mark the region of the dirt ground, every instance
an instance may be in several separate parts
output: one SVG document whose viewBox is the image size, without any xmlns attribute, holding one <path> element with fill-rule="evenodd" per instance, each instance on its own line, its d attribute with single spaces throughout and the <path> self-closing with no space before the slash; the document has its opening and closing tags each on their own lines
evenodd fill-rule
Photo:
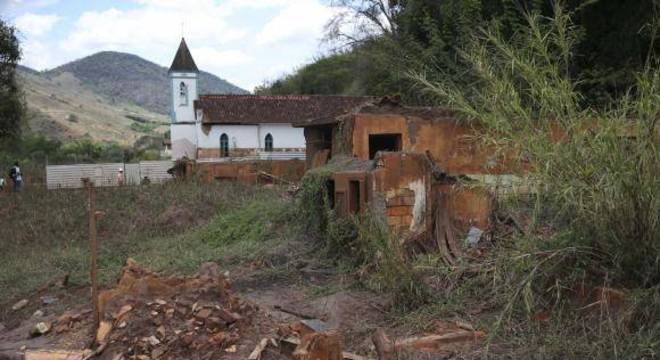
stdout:
<svg viewBox="0 0 660 360">
<path fill-rule="evenodd" d="M 84 359 L 94 355 L 90 349 L 104 349 L 96 358 L 112 360 L 127 359 L 247 359 L 262 339 L 273 339 L 258 358 L 264 360 L 291 359 L 296 345 L 280 341 L 295 332 L 301 321 L 320 327 L 314 330 L 321 332 L 336 330 L 341 334 L 342 350 L 370 360 L 377 357 L 371 337 L 377 328 L 391 326 L 388 314 L 390 300 L 382 295 L 348 286 L 345 276 L 320 269 L 298 269 L 295 277 L 272 276 L 254 264 L 235 267 L 232 275 L 227 276 L 219 266 L 211 263 L 210 277 L 204 264 L 196 276 L 187 278 L 160 277 L 129 261 L 117 285 L 101 292 L 101 316 L 112 328 L 104 343 L 98 341 L 99 333 L 95 335 L 88 287 L 62 288 L 56 284 L 49 284 L 33 294 L 24 308 L 7 313 L 0 328 L 0 359 Z M 35 325 L 42 322 L 50 325 L 49 332 L 40 336 L 33 336 Z M 446 356 L 424 354 L 407 358 L 442 359 Z M 44 357 L 44 351 L 72 351 L 68 353 L 48 353 Z M 402 329 L 390 329 L 391 334 Z M 228 313 L 235 320 L 227 320 Z M 129 306 L 129 311 L 122 313 Z"/>
<path fill-rule="evenodd" d="M 343 273 L 333 265 L 326 264 L 311 243 L 299 239 L 285 241 L 255 261 L 249 262 L 227 256 L 219 258 L 220 263 L 203 263 L 195 276 L 179 277 L 154 273 L 129 259 L 121 272 L 116 274 L 117 282 L 101 289 L 101 328 L 107 330 L 105 334 L 95 331 L 90 286 L 68 285 L 63 278 L 54 278 L 23 299 L 0 298 L 0 360 L 30 359 L 79 360 L 93 358 L 113 360 L 127 359 L 248 359 L 255 349 L 267 342 L 258 359 L 266 360 L 289 359 L 324 359 L 328 356 L 312 357 L 292 356 L 298 347 L 303 347 L 307 338 L 317 333 L 337 334 L 342 350 L 354 359 L 377 359 L 379 352 L 372 339 L 377 329 L 385 329 L 390 336 L 404 339 L 416 334 L 410 329 L 397 323 L 389 295 L 369 291 L 359 284 L 354 275 Z M 441 359 L 453 354 L 453 350 L 409 354 L 405 351 L 397 352 L 398 359 Z M 163 223 L 172 222 L 171 218 L 183 218 L 188 226 L 195 225 L 173 205 L 162 213 L 158 220 Z M 27 300 L 27 304 L 11 309 L 20 300 Z M 42 327 L 42 333 L 34 333 L 40 323 Z M 69 351 L 56 355 L 53 351 Z"/>
<path fill-rule="evenodd" d="M 277 338 L 279 327 L 307 318 L 319 319 L 328 329 L 337 329 L 343 334 L 344 350 L 365 354 L 370 352 L 369 334 L 377 327 L 385 325 L 386 317 L 382 309 L 387 304 L 381 296 L 364 291 L 346 290 L 323 296 L 310 295 L 310 285 L 316 288 L 331 286 L 339 280 L 336 276 L 320 276 L 301 271 L 301 276 L 293 282 L 281 277 L 264 277 L 261 270 L 248 266 L 236 270 L 237 278 L 231 278 L 232 299 L 240 299 L 241 306 L 251 309 L 245 316 L 247 323 L 242 325 L 236 342 L 224 348 L 223 359 L 246 359 L 262 338 Z M 22 359 L 24 352 L 32 350 L 83 350 L 91 347 L 94 338 L 92 310 L 89 301 L 89 287 L 61 288 L 53 285 L 34 293 L 28 300 L 28 305 L 21 309 L 9 312 L 3 320 L 3 325 L 0 329 L 0 359 Z M 151 310 L 156 300 L 179 303 L 185 294 L 174 294 L 161 300 L 149 295 L 137 303 L 134 299 L 124 301 L 133 305 L 134 310 L 144 307 L 143 312 Z M 61 332 L 55 330 L 62 314 L 76 314 L 81 318 L 69 328 Z M 29 336 L 38 322 L 50 324 L 53 329 L 43 336 Z M 269 348 L 260 358 L 265 359 L 291 358 Z M 186 353 L 185 358 L 206 358 L 207 351 Z M 222 301 L 222 295 L 208 298 L 210 307 Z M 110 345 L 99 358 L 115 359 L 109 355 L 114 346 Z M 139 325 L 155 333 L 157 326 Z M 187 302 L 202 301 L 193 297 Z M 139 317 L 133 321 L 144 321 Z M 138 334 L 128 334 L 134 337 Z"/>
</svg>

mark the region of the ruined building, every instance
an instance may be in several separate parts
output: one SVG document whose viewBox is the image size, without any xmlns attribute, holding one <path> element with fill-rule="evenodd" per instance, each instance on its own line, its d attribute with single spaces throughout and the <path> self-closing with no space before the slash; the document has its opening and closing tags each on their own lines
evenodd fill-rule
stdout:
<svg viewBox="0 0 660 360">
<path fill-rule="evenodd" d="M 465 233 L 472 227 L 483 229 L 488 228 L 492 209 L 492 179 L 506 179 L 509 171 L 495 155 L 475 139 L 475 128 L 458 120 L 450 111 L 439 108 L 408 107 L 400 105 L 396 99 L 385 98 L 379 102 L 364 106 L 339 116 L 325 116 L 307 120 L 296 125 L 304 129 L 307 147 L 307 167 L 313 171 L 329 171 L 331 175 L 327 185 L 331 204 L 339 214 L 356 214 L 369 208 L 385 216 L 391 229 L 406 239 L 434 237 L 451 251 L 459 251 L 453 242 L 453 228 Z"/>
</svg>

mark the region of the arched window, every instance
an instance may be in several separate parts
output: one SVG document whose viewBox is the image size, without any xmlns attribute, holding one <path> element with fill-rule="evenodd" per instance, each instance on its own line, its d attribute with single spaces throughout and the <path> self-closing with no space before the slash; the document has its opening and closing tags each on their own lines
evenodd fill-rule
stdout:
<svg viewBox="0 0 660 360">
<path fill-rule="evenodd" d="M 264 148 L 266 152 L 272 152 L 273 150 L 273 137 L 269 132 L 265 137 L 265 144 Z"/>
<path fill-rule="evenodd" d="M 227 134 L 223 133 L 220 137 L 220 156 L 223 157 L 228 157 L 229 155 L 229 139 Z"/>
<path fill-rule="evenodd" d="M 187 106 L 188 104 L 188 90 L 186 84 L 182 81 L 180 84 L 179 88 L 180 100 L 180 106 Z"/>
</svg>

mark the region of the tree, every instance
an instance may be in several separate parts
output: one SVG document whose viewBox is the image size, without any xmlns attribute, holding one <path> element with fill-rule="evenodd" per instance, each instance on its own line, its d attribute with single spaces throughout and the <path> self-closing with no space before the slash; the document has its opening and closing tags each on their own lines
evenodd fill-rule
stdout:
<svg viewBox="0 0 660 360">
<path fill-rule="evenodd" d="M 17 30 L 0 19 L 0 138 L 6 138 L 18 134 L 20 130 L 20 123 L 24 109 L 21 92 L 16 82 L 16 66 L 21 57 L 21 53 L 18 39 L 16 35 Z"/>
<path fill-rule="evenodd" d="M 397 32 L 397 28 L 396 17 L 401 8 L 400 2 L 395 0 L 331 0 L 330 5 L 338 10 L 337 15 L 330 20 L 326 25 L 326 32 L 325 41 L 338 42 L 340 46 L 354 46 L 379 36 L 383 35 L 392 36 L 396 36 Z"/>
</svg>

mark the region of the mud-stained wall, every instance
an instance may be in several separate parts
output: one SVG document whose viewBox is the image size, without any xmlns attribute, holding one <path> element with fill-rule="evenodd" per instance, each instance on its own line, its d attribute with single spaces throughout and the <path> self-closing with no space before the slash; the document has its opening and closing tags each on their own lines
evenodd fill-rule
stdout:
<svg viewBox="0 0 660 360">
<path fill-rule="evenodd" d="M 418 117 L 395 114 L 381 114 L 362 113 L 355 115 L 352 124 L 352 133 L 350 137 L 352 144 L 352 154 L 360 159 L 369 159 L 370 152 L 369 145 L 369 136 L 380 134 L 401 134 L 401 151 L 423 154 L 428 150 L 441 168 L 451 174 L 506 173 L 511 173 L 510 169 L 498 165 L 498 160 L 494 155 L 493 151 L 484 147 L 474 138 L 475 132 L 469 125 L 461 124 L 457 120 L 449 118 L 435 119 L 423 119 Z"/>
<path fill-rule="evenodd" d="M 491 220 L 491 215 L 494 209 L 494 202 L 492 193 L 486 187 L 478 186 L 474 187 L 451 184 L 433 184 L 433 194 L 444 193 L 448 202 L 448 208 L 452 224 L 459 232 L 464 233 L 468 231 L 470 227 L 474 226 L 482 230 L 489 228 Z"/>
<path fill-rule="evenodd" d="M 230 162 L 220 162 L 196 163 L 193 169 L 193 173 L 202 179 L 209 182 L 217 180 L 237 180 L 249 184 L 254 184 L 263 181 L 268 182 L 269 178 L 260 175 L 262 171 L 288 181 L 299 181 L 305 173 L 305 162 L 301 160 L 279 160 L 277 161 L 252 161 Z"/>
<path fill-rule="evenodd" d="M 369 173 L 365 171 L 345 171 L 332 174 L 332 180 L 334 183 L 334 202 L 337 213 L 342 216 L 353 213 L 363 212 L 370 200 L 368 185 L 368 177 Z M 352 187 L 351 184 L 352 182 L 357 184 L 358 188 Z M 357 189 L 357 197 L 353 192 Z M 357 207 L 354 201 L 355 199 L 357 202 Z"/>
<path fill-rule="evenodd" d="M 265 151 L 260 148 L 235 148 L 233 149 L 229 149 L 228 157 L 236 157 L 255 156 L 260 155 L 258 154 Z M 197 153 L 197 159 L 205 159 L 220 158 L 221 153 L 219 148 L 198 148 Z M 293 152 L 298 153 L 304 152 L 306 148 L 273 148 L 272 153 L 291 153 Z"/>
<path fill-rule="evenodd" d="M 431 223 L 432 208 L 431 193 L 431 172 L 428 163 L 422 154 L 398 153 L 383 153 L 376 159 L 377 167 L 371 174 L 371 191 L 384 195 L 385 213 L 389 226 L 395 232 L 403 234 L 418 234 L 428 230 Z"/>
<path fill-rule="evenodd" d="M 329 126 L 320 126 L 318 127 L 305 127 L 304 131 L 306 150 L 306 161 L 308 169 L 314 168 L 313 160 L 317 153 L 326 149 L 331 150 L 332 148 L 332 141 L 333 127 Z"/>
</svg>

